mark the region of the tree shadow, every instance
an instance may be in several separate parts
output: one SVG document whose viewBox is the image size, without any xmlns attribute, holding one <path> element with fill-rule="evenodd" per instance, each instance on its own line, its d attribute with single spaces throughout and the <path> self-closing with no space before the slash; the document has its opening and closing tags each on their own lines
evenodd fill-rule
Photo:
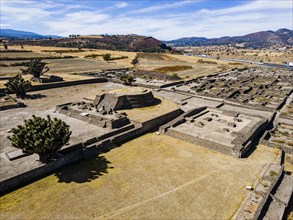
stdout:
<svg viewBox="0 0 293 220">
<path fill-rule="evenodd" d="M 108 173 L 108 169 L 113 169 L 114 167 L 108 165 L 112 162 L 110 162 L 103 156 L 98 156 L 98 157 L 88 160 L 83 159 L 70 165 L 60 169 L 55 172 L 54 175 L 58 178 L 58 182 L 63 183 L 61 182 L 69 183 L 74 182 L 78 183 L 91 182 L 91 181 L 96 179 L 105 174 Z"/>
<path fill-rule="evenodd" d="M 27 94 L 21 99 L 30 99 L 34 100 L 35 99 L 39 99 L 47 97 L 46 95 L 40 94 Z"/>
</svg>

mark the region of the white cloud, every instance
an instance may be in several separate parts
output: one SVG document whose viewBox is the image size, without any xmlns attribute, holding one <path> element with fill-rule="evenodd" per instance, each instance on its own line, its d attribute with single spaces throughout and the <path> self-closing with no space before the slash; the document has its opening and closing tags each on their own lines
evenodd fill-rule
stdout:
<svg viewBox="0 0 293 220">
<path fill-rule="evenodd" d="M 138 14 L 149 13 L 157 11 L 164 9 L 164 10 L 167 9 L 175 8 L 186 5 L 198 2 L 201 0 L 195 1 L 187 0 L 189 1 L 180 1 L 173 3 L 158 4 L 153 6 L 147 7 L 145 8 L 132 11 L 131 14 Z"/>
<path fill-rule="evenodd" d="M 97 8 L 74 4 L 63 4 L 62 1 L 44 1 L 40 3 L 37 1 L 16 1 L 6 1 L 1 0 L 1 23 L 15 29 L 31 31 L 43 34 L 55 34 L 63 36 L 74 34 L 137 34 L 155 37 L 162 40 L 166 40 L 189 36 L 219 37 L 230 35 L 241 35 L 262 30 L 275 30 L 279 28 L 292 28 L 292 7 L 291 2 L 286 0 L 274 1 L 250 1 L 244 4 L 232 7 L 221 9 L 205 9 L 188 12 L 180 11 L 178 7 L 189 5 L 197 4 L 198 1 L 181 1 L 170 3 L 158 3 L 148 8 L 129 10 L 135 3 L 119 2 L 115 2 L 111 7 Z M 163 7 L 169 9 L 163 13 L 151 13 L 159 10 Z M 116 9 L 125 7 L 128 9 L 119 11 Z M 115 14 L 110 12 L 114 10 Z"/>
<path fill-rule="evenodd" d="M 12 25 L 6 24 L 2 24 L 1 22 L 0 27 L 2 28 L 6 28 L 11 26 Z"/>
<path fill-rule="evenodd" d="M 118 8 L 124 8 L 128 6 L 128 3 L 126 2 L 120 2 L 116 4 L 115 7 Z"/>
</svg>

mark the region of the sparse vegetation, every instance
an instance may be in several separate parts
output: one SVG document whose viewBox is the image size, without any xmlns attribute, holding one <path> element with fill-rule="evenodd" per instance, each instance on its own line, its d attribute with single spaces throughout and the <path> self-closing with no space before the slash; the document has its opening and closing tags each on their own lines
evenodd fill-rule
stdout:
<svg viewBox="0 0 293 220">
<path fill-rule="evenodd" d="M 0 57 L 0 61 L 7 61 L 22 60 L 40 59 L 64 59 L 75 58 L 72 56 L 46 56 L 32 57 L 26 56 L 24 57 Z"/>
<path fill-rule="evenodd" d="M 20 74 L 19 74 L 14 77 L 10 78 L 7 83 L 4 84 L 4 85 L 6 88 L 6 92 L 8 92 L 16 94 L 17 97 L 23 98 L 26 94 L 26 92 L 30 90 L 31 86 L 31 82 L 27 80 L 24 80 Z"/>
<path fill-rule="evenodd" d="M 84 50 L 78 48 L 78 50 L 69 49 L 59 50 L 43 50 L 40 52 L 46 52 L 46 53 L 50 52 L 61 53 L 73 53 L 84 52 Z"/>
<path fill-rule="evenodd" d="M 207 64 L 217 64 L 217 62 L 211 61 L 200 59 L 196 62 L 198 63 Z"/>
<path fill-rule="evenodd" d="M 12 66 L 10 67 L 15 66 L 25 66 L 27 62 L 17 62 L 8 64 L 5 63 L 1 63 L 0 66 L 3 67 L 8 67 Z"/>
<path fill-rule="evenodd" d="M 24 125 L 19 125 L 15 128 L 12 129 L 13 137 L 8 137 L 14 147 L 22 149 L 24 153 L 35 153 L 39 155 L 41 162 L 46 163 L 50 158 L 52 158 L 57 151 L 68 142 L 71 134 L 69 127 L 66 123 L 59 119 L 55 118 L 52 120 L 49 115 L 46 119 L 33 115 L 31 119 L 24 121 Z"/>
<path fill-rule="evenodd" d="M 117 60 L 126 59 L 129 57 L 127 56 L 120 56 L 118 57 L 112 57 L 108 60 L 114 61 L 112 60 Z"/>
<path fill-rule="evenodd" d="M 90 54 L 83 57 L 86 58 L 94 59 L 100 56 L 103 56 L 100 54 Z"/>
<path fill-rule="evenodd" d="M 269 174 L 271 176 L 276 176 L 278 174 L 274 171 L 270 171 Z"/>
<path fill-rule="evenodd" d="M 273 140 L 272 141 L 276 143 L 282 144 L 287 143 L 283 140 L 277 139 Z"/>
<path fill-rule="evenodd" d="M 192 66 L 182 66 L 176 65 L 178 66 L 167 66 L 154 69 L 155 72 L 164 73 L 168 73 L 172 72 L 181 71 L 185 70 L 192 69 Z"/>
</svg>

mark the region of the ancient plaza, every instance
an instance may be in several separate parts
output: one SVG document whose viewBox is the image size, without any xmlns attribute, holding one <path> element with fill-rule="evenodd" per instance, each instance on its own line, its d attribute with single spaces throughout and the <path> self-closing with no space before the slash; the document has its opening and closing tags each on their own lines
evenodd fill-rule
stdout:
<svg viewBox="0 0 293 220">
<path fill-rule="evenodd" d="M 182 81 L 174 82 L 163 80 L 137 78 L 133 86 L 125 86 L 116 75 L 121 72 L 132 73 L 129 69 L 106 71 L 92 75 L 94 83 L 87 85 L 89 89 L 83 90 L 78 85 L 66 87 L 69 92 L 62 96 L 62 87 L 51 84 L 55 87 L 37 90 L 37 85 L 33 94 L 42 93 L 45 101 L 47 94 L 41 91 L 55 91 L 59 95 L 53 101 L 46 104 L 42 103 L 42 97 L 34 102 L 24 100 L 24 104 L 11 104 L 13 100 L 1 109 L 1 132 L 0 189 L 3 194 L 51 173 L 67 165 L 111 151 L 117 148 L 123 148 L 125 144 L 151 132 L 162 138 L 173 138 L 180 143 L 186 143 L 188 147 L 202 147 L 205 151 L 227 156 L 234 161 L 249 159 L 254 153 L 260 144 L 265 145 L 260 148 L 269 151 L 279 149 L 274 163 L 269 163 L 262 167 L 261 179 L 266 183 L 260 182 L 256 183 L 253 191 L 242 202 L 240 207 L 234 213 L 234 218 L 249 218 L 256 219 L 262 216 L 270 216 L 270 207 L 275 207 L 277 202 L 281 204 L 277 210 L 283 211 L 287 208 L 290 197 L 283 195 L 288 195 L 288 190 L 278 194 L 280 200 L 275 200 L 273 195 L 292 182 L 292 178 L 285 175 L 283 165 L 284 155 L 291 154 L 293 149 L 292 96 L 293 75 L 287 70 L 272 70 L 257 68 L 250 68 L 243 71 L 234 71 Z M 61 119 L 70 125 L 72 136 L 68 144 L 58 151 L 59 158 L 47 164 L 40 164 L 35 154 L 26 154 L 12 146 L 7 138 L 10 134 L 10 129 L 33 114 L 43 116 L 50 115 Z M 154 151 L 160 151 L 159 147 Z"/>
</svg>

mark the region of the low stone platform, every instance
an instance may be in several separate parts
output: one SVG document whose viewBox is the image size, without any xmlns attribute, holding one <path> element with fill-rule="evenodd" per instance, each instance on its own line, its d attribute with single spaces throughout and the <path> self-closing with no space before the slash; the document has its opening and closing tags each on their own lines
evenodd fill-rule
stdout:
<svg viewBox="0 0 293 220">
<path fill-rule="evenodd" d="M 129 119 L 124 115 L 122 113 L 118 113 L 111 110 L 107 111 L 102 108 L 100 109 L 94 106 L 94 104 L 90 102 L 86 102 L 82 101 L 82 102 L 67 103 L 62 105 L 57 105 L 56 109 L 59 113 L 72 117 L 103 128 L 109 128 L 113 129 L 122 127 L 130 123 Z"/>
<path fill-rule="evenodd" d="M 258 138 L 259 134 L 261 134 L 268 124 L 268 120 L 262 117 L 249 115 L 231 111 L 224 111 L 217 109 L 203 107 L 191 110 L 186 113 L 165 126 L 161 127 L 161 132 L 176 138 L 192 143 L 201 145 L 210 149 L 238 157 L 243 157 L 250 148 L 254 139 Z"/>
</svg>

